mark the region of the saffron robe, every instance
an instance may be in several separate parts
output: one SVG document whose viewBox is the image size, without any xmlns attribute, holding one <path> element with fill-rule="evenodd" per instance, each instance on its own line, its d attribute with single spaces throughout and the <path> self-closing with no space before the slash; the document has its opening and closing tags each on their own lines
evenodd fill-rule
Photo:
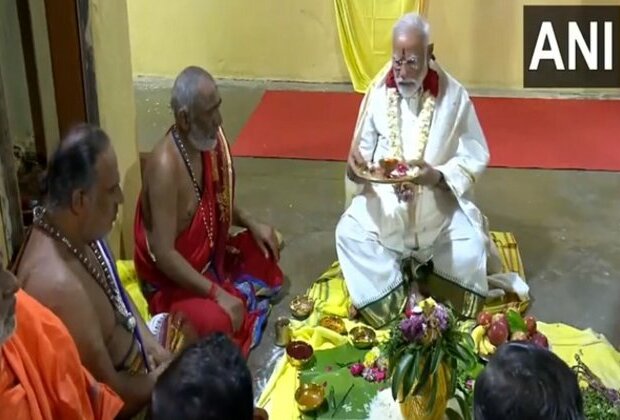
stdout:
<svg viewBox="0 0 620 420">
<path fill-rule="evenodd" d="M 91 420 L 113 420 L 123 406 L 122 400 L 104 384 L 96 382 L 89 372 L 82 366 L 77 348 L 64 324 L 50 311 L 23 291 L 17 293 L 16 316 L 17 325 L 15 333 L 0 348 L 0 418 L 16 420 Z"/>
</svg>

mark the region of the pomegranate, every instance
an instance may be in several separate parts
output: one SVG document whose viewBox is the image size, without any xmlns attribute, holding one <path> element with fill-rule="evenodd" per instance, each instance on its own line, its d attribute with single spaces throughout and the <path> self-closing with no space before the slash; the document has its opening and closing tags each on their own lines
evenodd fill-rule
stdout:
<svg viewBox="0 0 620 420">
<path fill-rule="evenodd" d="M 487 333 L 489 340 L 495 347 L 499 346 L 503 344 L 507 341 L 509 333 L 508 328 L 505 322 L 499 321 L 491 324 L 491 325 Z"/>
<path fill-rule="evenodd" d="M 492 316 L 492 320 L 491 322 L 492 324 L 500 322 L 507 326 L 508 326 L 508 323 L 505 314 L 501 313 L 499 313 Z"/>
<path fill-rule="evenodd" d="M 527 316 L 524 320 L 526 325 L 527 331 L 530 336 L 534 335 L 537 331 L 537 326 L 535 317 L 531 316 Z"/>
<path fill-rule="evenodd" d="M 478 325 L 481 325 L 486 327 L 490 325 L 492 320 L 492 316 L 489 312 L 485 311 L 479 313 L 477 317 L 477 321 Z"/>
<path fill-rule="evenodd" d="M 535 332 L 537 333 L 534 333 L 530 341 L 534 344 L 543 348 L 548 349 L 549 347 L 548 340 L 546 336 L 539 332 Z"/>
<path fill-rule="evenodd" d="M 528 336 L 525 332 L 519 331 L 515 331 L 511 336 L 511 341 L 526 341 L 528 340 Z"/>
</svg>

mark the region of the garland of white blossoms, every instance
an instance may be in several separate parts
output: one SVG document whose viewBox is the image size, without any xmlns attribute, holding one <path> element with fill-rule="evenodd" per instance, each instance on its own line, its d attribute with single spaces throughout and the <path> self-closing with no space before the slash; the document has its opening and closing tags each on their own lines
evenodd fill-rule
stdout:
<svg viewBox="0 0 620 420">
<path fill-rule="evenodd" d="M 400 131 L 401 126 L 400 121 L 400 108 L 399 104 L 400 96 L 396 88 L 388 88 L 388 125 L 390 133 L 389 141 L 391 156 L 401 162 L 404 158 L 403 154 L 402 139 Z M 418 147 L 413 158 L 415 160 L 423 160 L 424 154 L 430 133 L 430 127 L 435 107 L 436 100 L 431 92 L 428 90 L 423 93 L 422 99 L 423 103 L 422 109 L 419 115 L 419 133 L 417 137 L 417 143 Z M 416 176 L 419 170 L 416 165 L 407 175 L 412 176 Z"/>
</svg>

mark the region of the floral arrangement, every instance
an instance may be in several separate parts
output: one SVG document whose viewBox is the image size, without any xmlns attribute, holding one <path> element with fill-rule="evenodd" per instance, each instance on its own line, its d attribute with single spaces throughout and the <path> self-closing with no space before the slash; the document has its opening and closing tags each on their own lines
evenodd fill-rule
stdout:
<svg viewBox="0 0 620 420">
<path fill-rule="evenodd" d="M 350 371 L 353 376 L 357 377 L 361 376 L 366 380 L 370 382 L 382 382 L 386 380 L 388 376 L 388 359 L 381 355 L 381 350 L 377 347 L 375 347 L 366 353 L 363 362 L 355 363 L 349 367 Z"/>
<path fill-rule="evenodd" d="M 448 396 L 453 396 L 456 390 L 459 371 L 472 369 L 477 361 L 472 338 L 467 332 L 459 330 L 454 312 L 448 307 L 429 298 L 415 305 L 393 329 L 390 340 L 386 343 L 385 352 L 388 356 L 390 372 L 392 379 L 392 395 L 395 400 L 401 397 L 418 396 L 430 380 L 431 388 L 427 407 L 430 411 L 434 406 L 438 390 L 438 378 L 441 366 L 449 371 Z"/>
</svg>

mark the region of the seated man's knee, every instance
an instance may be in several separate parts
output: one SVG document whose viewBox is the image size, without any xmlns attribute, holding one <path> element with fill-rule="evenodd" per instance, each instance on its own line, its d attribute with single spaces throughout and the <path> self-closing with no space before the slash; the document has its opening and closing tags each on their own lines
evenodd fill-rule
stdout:
<svg viewBox="0 0 620 420">
<path fill-rule="evenodd" d="M 342 216 L 336 226 L 335 232 L 336 246 L 341 247 L 347 240 L 351 238 L 353 232 L 357 229 L 355 220 L 347 216 Z"/>
<path fill-rule="evenodd" d="M 250 372 L 240 350 L 225 335 L 217 333 L 187 348 L 174 360 L 163 374 L 159 377 L 152 396 L 151 415 L 153 420 L 175 419 L 202 420 L 231 418 L 243 420 L 252 420 L 254 411 L 252 380 Z"/>
<path fill-rule="evenodd" d="M 474 412 L 476 420 L 520 420 L 524 419 L 539 420 L 584 420 L 582 398 L 575 373 L 555 354 L 531 343 L 521 342 L 510 342 L 500 347 L 485 369 L 476 380 L 474 392 Z"/>
</svg>

